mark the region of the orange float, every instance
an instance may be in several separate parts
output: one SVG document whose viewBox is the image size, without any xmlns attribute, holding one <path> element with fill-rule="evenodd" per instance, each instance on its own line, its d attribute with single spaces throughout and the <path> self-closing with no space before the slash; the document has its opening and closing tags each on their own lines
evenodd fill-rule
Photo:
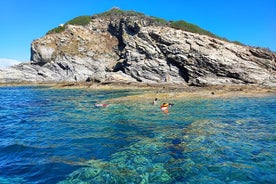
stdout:
<svg viewBox="0 0 276 184">
<path fill-rule="evenodd" d="M 160 107 L 161 110 L 168 110 L 169 104 L 167 103 L 163 103 Z"/>
</svg>

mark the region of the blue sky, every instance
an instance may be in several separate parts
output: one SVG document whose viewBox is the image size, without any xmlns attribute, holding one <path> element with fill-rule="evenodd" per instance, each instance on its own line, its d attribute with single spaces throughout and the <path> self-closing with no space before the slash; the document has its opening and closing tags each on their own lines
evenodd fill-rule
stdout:
<svg viewBox="0 0 276 184">
<path fill-rule="evenodd" d="M 0 0 L 0 66 L 1 64 L 1 58 L 20 61 L 29 61 L 30 55 L 30 45 L 32 41 L 40 37 L 44 36 L 47 31 L 75 17 L 82 15 L 91 15 L 107 11 L 114 7 L 118 7 L 124 10 L 132 10 L 144 13 L 148 15 L 159 17 L 168 20 L 183 20 L 197 25 L 221 37 L 227 38 L 232 41 L 238 41 L 247 45 L 264 47 L 276 52 L 276 0 L 230 0 L 226 1 L 220 0 L 194 0 L 190 1 L 180 0 L 84 0 L 7 0 Z"/>
</svg>

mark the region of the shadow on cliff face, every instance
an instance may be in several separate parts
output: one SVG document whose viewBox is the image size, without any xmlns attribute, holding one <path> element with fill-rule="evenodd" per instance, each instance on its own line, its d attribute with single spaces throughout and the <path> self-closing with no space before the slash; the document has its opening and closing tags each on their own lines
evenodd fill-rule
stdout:
<svg viewBox="0 0 276 184">
<path fill-rule="evenodd" d="M 125 73 L 124 68 L 126 66 L 126 62 L 125 61 L 123 62 L 117 62 L 113 69 L 113 72 L 116 72 L 121 71 Z"/>
<path fill-rule="evenodd" d="M 111 35 L 116 37 L 118 40 L 118 48 L 120 51 L 124 50 L 124 49 L 126 45 L 123 40 L 123 36 L 122 38 L 123 32 L 123 25 L 121 21 L 119 25 L 119 27 L 116 23 L 114 26 L 111 22 L 108 26 L 108 31 Z"/>
<path fill-rule="evenodd" d="M 184 64 L 181 64 L 170 58 L 167 58 L 167 62 L 168 66 L 171 66 L 172 65 L 178 68 L 178 72 L 180 76 L 184 79 L 186 83 L 188 83 L 190 79 L 188 70 L 182 65 Z"/>
<path fill-rule="evenodd" d="M 110 22 L 108 26 L 108 31 L 111 35 L 116 37 L 118 39 L 119 45 L 118 43 L 118 48 L 120 51 L 124 50 L 124 49 L 126 45 L 124 42 L 123 37 L 124 31 L 128 34 L 133 36 L 133 35 L 137 34 L 140 30 L 140 29 L 139 25 L 135 22 L 133 25 L 129 24 L 123 19 L 121 19 L 119 23 L 114 23 Z"/>
</svg>

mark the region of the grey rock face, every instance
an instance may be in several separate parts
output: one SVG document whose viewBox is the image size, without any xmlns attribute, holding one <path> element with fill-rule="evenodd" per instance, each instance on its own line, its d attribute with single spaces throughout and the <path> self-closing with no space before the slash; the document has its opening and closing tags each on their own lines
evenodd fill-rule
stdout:
<svg viewBox="0 0 276 184">
<path fill-rule="evenodd" d="M 63 33 L 50 34 L 34 41 L 31 46 L 31 62 L 17 65 L 0 71 L 0 83 L 29 82 L 35 83 L 44 82 L 61 82 L 84 81 L 113 82 L 137 82 L 159 84 L 174 84 L 203 86 L 208 85 L 245 84 L 256 84 L 276 87 L 276 63 L 275 65 L 276 54 L 267 50 L 234 44 L 222 40 L 180 30 L 165 26 L 160 26 L 149 19 L 142 19 L 134 15 L 125 17 L 95 17 L 91 19 L 91 23 L 86 27 L 69 25 Z"/>
</svg>

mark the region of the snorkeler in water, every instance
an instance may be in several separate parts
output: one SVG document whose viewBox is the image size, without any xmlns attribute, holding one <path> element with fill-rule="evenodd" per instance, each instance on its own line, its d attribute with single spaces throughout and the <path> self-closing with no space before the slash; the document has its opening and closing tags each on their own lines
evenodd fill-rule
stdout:
<svg viewBox="0 0 276 184">
<path fill-rule="evenodd" d="M 175 105 L 173 103 L 169 103 L 169 107 L 171 107 Z"/>
<path fill-rule="evenodd" d="M 156 97 L 152 103 L 152 105 L 156 105 L 157 104 L 157 100 L 158 100 Z"/>
<path fill-rule="evenodd" d="M 175 104 L 171 103 L 163 103 L 160 107 L 160 108 L 163 112 L 167 114 L 168 113 L 169 113 L 168 109 L 170 108 L 168 107 L 171 107 Z"/>
</svg>

